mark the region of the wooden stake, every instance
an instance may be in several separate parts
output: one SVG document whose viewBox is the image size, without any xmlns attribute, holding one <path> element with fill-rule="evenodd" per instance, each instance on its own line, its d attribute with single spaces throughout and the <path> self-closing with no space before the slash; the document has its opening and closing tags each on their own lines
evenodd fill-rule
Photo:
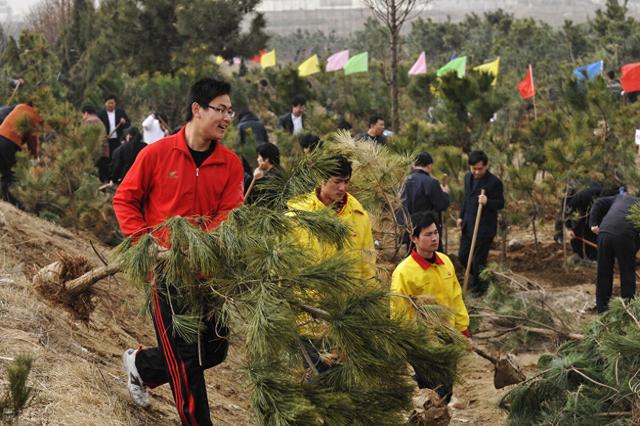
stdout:
<svg viewBox="0 0 640 426">
<path fill-rule="evenodd" d="M 467 264 L 464 277 L 463 294 L 466 294 L 468 290 L 469 278 L 477 237 L 482 212 L 483 208 L 483 204 L 479 203 L 476 217 L 472 239 L 471 246 L 469 252 Z M 481 191 L 481 195 L 485 195 L 485 191 L 483 188 Z"/>
</svg>

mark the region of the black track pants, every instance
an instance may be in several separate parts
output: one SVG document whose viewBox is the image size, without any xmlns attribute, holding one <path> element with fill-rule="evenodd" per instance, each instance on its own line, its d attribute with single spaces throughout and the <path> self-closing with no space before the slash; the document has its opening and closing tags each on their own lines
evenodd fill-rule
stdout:
<svg viewBox="0 0 640 426">
<path fill-rule="evenodd" d="M 228 343 L 227 339 L 228 329 L 224 326 L 216 327 L 215 320 L 207 323 L 206 330 L 200 333 L 202 363 L 201 367 L 198 355 L 198 343 L 186 343 L 180 336 L 173 332 L 171 307 L 166 295 L 158 291 L 155 283 L 153 283 L 151 296 L 152 312 L 158 343 L 157 347 L 142 350 L 137 353 L 136 366 L 144 383 L 152 388 L 169 382 L 171 387 L 178 412 L 183 425 L 212 425 L 204 377 L 204 370 L 219 364 L 226 358 Z M 180 312 L 178 307 L 172 298 L 173 309 Z"/>
</svg>

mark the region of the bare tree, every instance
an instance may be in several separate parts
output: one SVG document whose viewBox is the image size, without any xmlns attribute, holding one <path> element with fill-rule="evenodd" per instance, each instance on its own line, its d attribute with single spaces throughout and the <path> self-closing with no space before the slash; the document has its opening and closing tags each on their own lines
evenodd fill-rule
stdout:
<svg viewBox="0 0 640 426">
<path fill-rule="evenodd" d="M 391 51 L 391 74 L 387 83 L 389 84 L 392 103 L 392 131 L 397 132 L 400 126 L 399 115 L 398 70 L 399 60 L 399 53 L 401 42 L 401 30 L 404 24 L 418 15 L 422 9 L 432 0 L 363 0 L 364 4 L 371 10 L 375 18 L 382 24 L 389 39 Z"/>
<path fill-rule="evenodd" d="M 51 47 L 56 43 L 71 20 L 71 16 L 73 0 L 42 0 L 31 8 L 25 19 L 25 29 L 43 34 L 43 35 Z"/>
</svg>

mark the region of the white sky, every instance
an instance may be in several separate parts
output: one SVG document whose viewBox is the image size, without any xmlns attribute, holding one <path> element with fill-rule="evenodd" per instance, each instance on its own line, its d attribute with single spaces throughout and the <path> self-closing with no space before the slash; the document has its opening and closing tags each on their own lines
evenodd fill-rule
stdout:
<svg viewBox="0 0 640 426">
<path fill-rule="evenodd" d="M 33 6 L 41 0 L 7 0 L 8 5 L 11 7 L 13 13 L 16 17 L 20 16 L 24 16 L 29 10 Z"/>
</svg>

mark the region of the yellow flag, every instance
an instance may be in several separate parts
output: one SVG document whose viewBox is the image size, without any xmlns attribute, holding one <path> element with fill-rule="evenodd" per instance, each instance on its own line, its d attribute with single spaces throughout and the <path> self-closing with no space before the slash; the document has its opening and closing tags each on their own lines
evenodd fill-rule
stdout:
<svg viewBox="0 0 640 426">
<path fill-rule="evenodd" d="M 277 65 L 276 64 L 276 51 L 275 49 L 271 51 L 266 53 L 261 56 L 260 64 L 263 69 Z"/>
<path fill-rule="evenodd" d="M 224 58 L 223 57 L 218 55 L 218 56 L 215 57 L 215 62 L 217 65 L 221 65 L 224 61 Z"/>
<path fill-rule="evenodd" d="M 321 71 L 320 66 L 318 58 L 316 54 L 310 57 L 301 64 L 300 64 L 298 68 L 298 72 L 300 77 L 304 77 L 312 75 Z"/>
<path fill-rule="evenodd" d="M 476 71 L 488 73 L 494 76 L 493 80 L 492 85 L 496 85 L 498 73 L 499 71 L 499 67 L 500 57 L 497 57 L 494 61 L 477 66 L 472 69 Z"/>
</svg>

